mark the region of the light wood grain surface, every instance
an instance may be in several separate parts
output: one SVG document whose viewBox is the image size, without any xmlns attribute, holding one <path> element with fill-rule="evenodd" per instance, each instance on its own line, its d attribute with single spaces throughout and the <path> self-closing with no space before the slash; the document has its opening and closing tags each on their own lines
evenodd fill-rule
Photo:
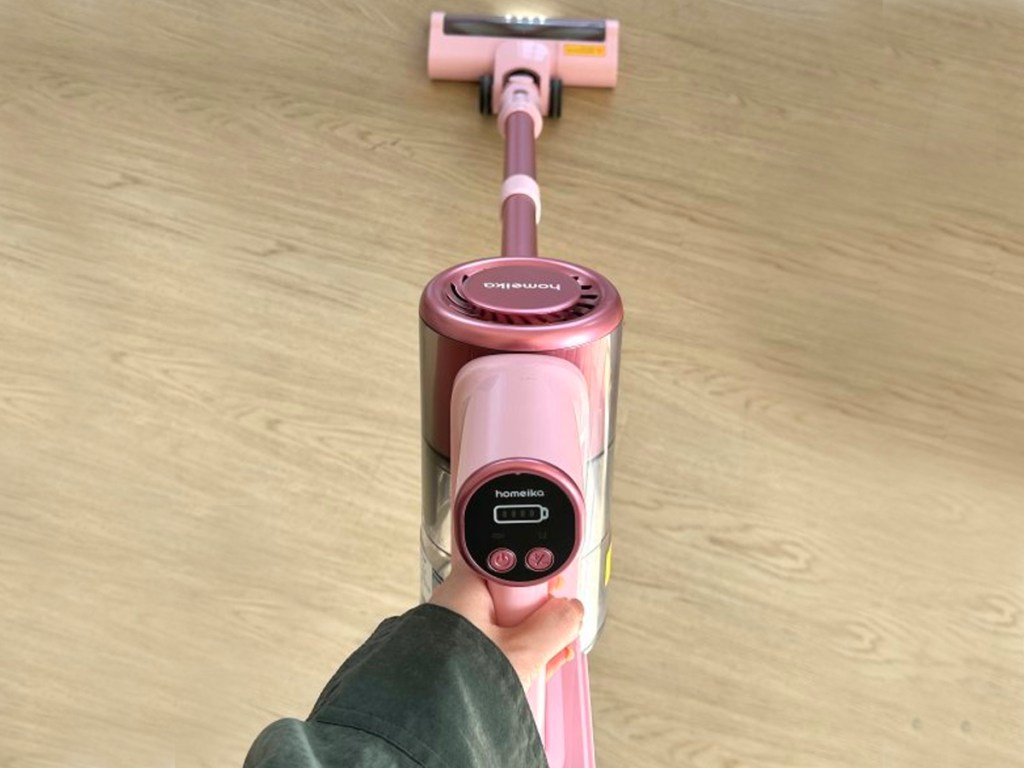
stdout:
<svg viewBox="0 0 1024 768">
<path fill-rule="evenodd" d="M 562 121 L 546 126 L 538 158 L 545 205 L 541 251 L 592 265 L 616 281 L 627 303 L 614 512 L 615 561 L 610 622 L 591 659 L 601 766 L 717 768 L 1018 768 L 1024 761 L 1024 7 L 1019 2 L 791 0 L 542 3 L 547 15 L 618 15 L 624 27 L 620 88 L 613 92 L 568 92 Z M 476 115 L 473 87 L 428 82 L 425 72 L 427 2 L 6 0 L 0 6 L 0 759 L 5 768 L 238 765 L 258 730 L 277 716 L 305 716 L 328 676 L 380 621 L 417 601 L 419 466 L 417 298 L 424 281 L 451 262 L 496 253 L 501 143 L 492 123 Z M 488 0 L 449 10 L 517 11 Z"/>
</svg>

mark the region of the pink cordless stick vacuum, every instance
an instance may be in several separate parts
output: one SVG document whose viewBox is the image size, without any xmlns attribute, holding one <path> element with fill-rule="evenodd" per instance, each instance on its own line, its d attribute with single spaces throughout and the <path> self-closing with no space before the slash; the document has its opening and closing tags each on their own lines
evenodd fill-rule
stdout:
<svg viewBox="0 0 1024 768">
<path fill-rule="evenodd" d="M 617 75 L 618 23 L 533 17 L 482 17 L 433 13 L 430 21 L 429 70 L 431 78 L 478 81 L 481 112 L 495 114 L 505 142 L 505 169 L 500 206 L 503 229 L 501 257 L 466 262 L 438 274 L 425 288 L 421 302 L 421 376 L 424 441 L 422 551 L 424 600 L 447 572 L 454 552 L 488 581 L 500 624 L 518 624 L 552 595 L 580 598 L 587 611 L 573 659 L 546 683 L 543 669 L 527 694 L 551 768 L 593 768 L 595 762 L 586 655 L 603 627 L 611 556 L 610 493 L 619 357 L 623 308 L 614 285 L 593 270 L 561 260 L 538 258 L 537 231 L 542 206 L 535 171 L 535 144 L 545 116 L 561 115 L 563 85 L 613 87 Z"/>
</svg>

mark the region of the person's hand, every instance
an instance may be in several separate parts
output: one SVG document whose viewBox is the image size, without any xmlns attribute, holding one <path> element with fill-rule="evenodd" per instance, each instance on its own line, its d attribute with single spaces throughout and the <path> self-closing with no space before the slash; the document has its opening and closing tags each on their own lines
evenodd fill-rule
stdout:
<svg viewBox="0 0 1024 768">
<path fill-rule="evenodd" d="M 452 561 L 452 570 L 447 578 L 434 592 L 430 602 L 447 608 L 463 616 L 485 634 L 503 651 L 527 690 L 541 669 L 546 669 L 548 679 L 561 666 L 573 657 L 572 649 L 568 647 L 578 635 L 583 617 L 583 606 L 578 600 L 552 597 L 536 611 L 518 625 L 511 627 L 497 626 L 494 605 L 485 580 L 477 574 L 456 554 Z"/>
</svg>

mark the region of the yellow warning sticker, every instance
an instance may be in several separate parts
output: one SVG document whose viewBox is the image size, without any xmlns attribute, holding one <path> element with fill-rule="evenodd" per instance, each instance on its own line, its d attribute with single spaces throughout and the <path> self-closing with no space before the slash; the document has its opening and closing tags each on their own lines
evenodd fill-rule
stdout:
<svg viewBox="0 0 1024 768">
<path fill-rule="evenodd" d="M 566 43 L 563 47 L 563 53 L 568 56 L 604 56 L 606 52 L 606 45 L 571 43 Z"/>
<path fill-rule="evenodd" d="M 604 581 L 604 585 L 607 586 L 609 582 L 611 574 L 612 554 L 612 548 L 610 544 L 608 551 L 606 555 L 605 570 Z"/>
</svg>

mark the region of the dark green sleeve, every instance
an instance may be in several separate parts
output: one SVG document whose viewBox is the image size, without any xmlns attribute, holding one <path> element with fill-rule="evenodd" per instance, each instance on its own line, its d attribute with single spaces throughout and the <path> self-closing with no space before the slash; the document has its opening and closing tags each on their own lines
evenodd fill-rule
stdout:
<svg viewBox="0 0 1024 768">
<path fill-rule="evenodd" d="M 424 605 L 382 623 L 368 641 L 346 660 L 322 693 L 307 721 L 283 720 L 273 723 L 259 735 L 246 758 L 245 768 L 539 768 L 547 766 L 539 736 L 518 677 L 501 651 L 484 635 L 461 616 L 438 606 Z"/>
</svg>

